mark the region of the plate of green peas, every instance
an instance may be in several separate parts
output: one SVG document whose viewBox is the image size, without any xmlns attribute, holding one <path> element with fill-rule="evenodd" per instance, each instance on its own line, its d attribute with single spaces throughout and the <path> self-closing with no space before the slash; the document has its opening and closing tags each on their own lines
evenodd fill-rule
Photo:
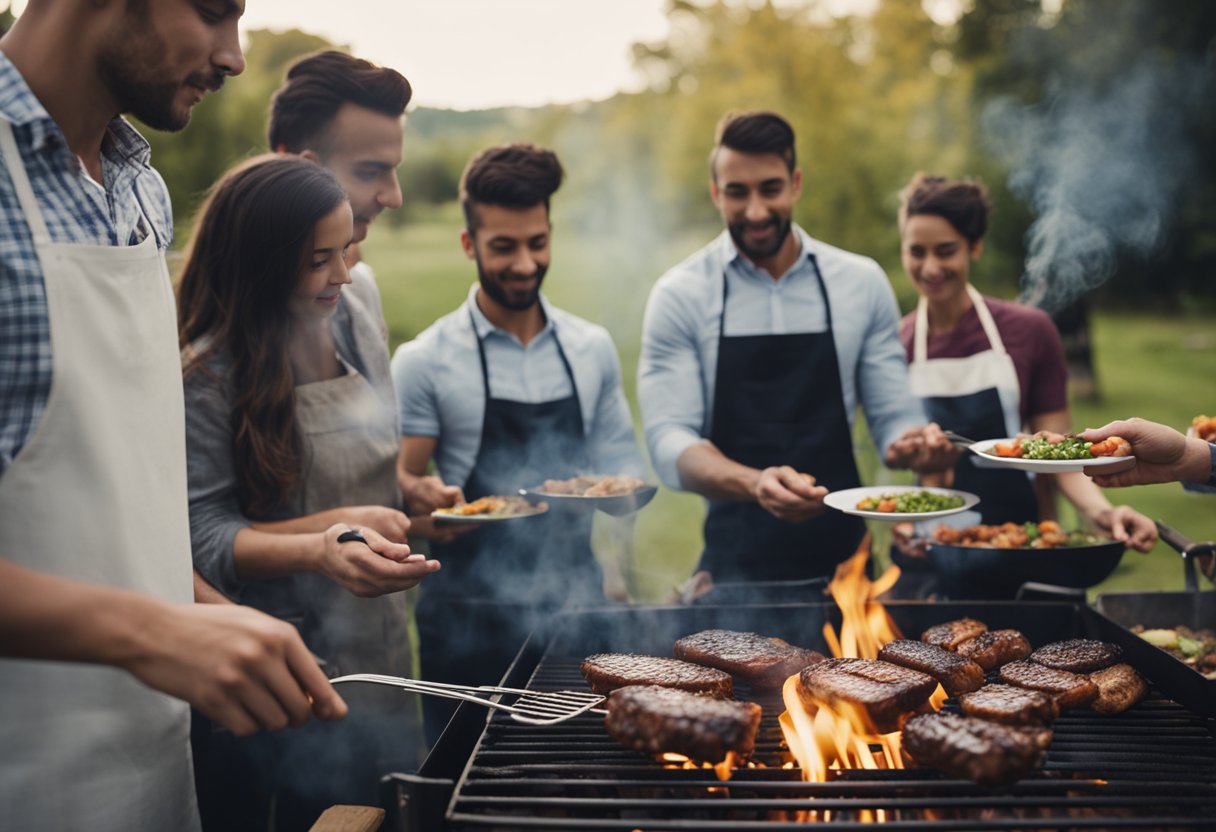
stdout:
<svg viewBox="0 0 1216 832">
<path fill-rule="evenodd" d="M 972 493 L 949 489 L 932 487 L 887 485 L 852 488 L 829 493 L 824 499 L 826 505 L 847 514 L 869 518 L 895 521 L 929 519 L 967 511 L 979 502 L 979 497 Z"/>
</svg>

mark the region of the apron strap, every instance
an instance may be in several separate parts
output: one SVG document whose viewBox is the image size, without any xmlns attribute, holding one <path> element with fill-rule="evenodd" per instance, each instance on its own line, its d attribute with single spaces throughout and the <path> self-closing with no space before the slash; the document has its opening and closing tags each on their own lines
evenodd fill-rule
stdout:
<svg viewBox="0 0 1216 832">
<path fill-rule="evenodd" d="M 470 322 L 478 350 L 483 380 L 483 386 L 486 403 L 490 402 L 491 396 L 488 372 L 488 366 L 482 338 L 478 332 L 475 315 L 474 315 L 471 302 L 468 306 Z M 574 374 L 571 365 L 561 344 L 556 323 L 550 320 L 553 327 L 553 333 L 559 356 L 571 385 L 573 396 L 582 414 L 581 402 Z"/>
<path fill-rule="evenodd" d="M 0 147 L 17 196 L 36 247 L 50 245 L 51 239 L 15 140 L 12 124 L 6 119 L 0 118 Z"/>
<path fill-rule="evenodd" d="M 1003 355 L 1006 353 L 999 331 L 981 294 L 968 282 L 966 289 L 975 309 L 993 352 Z M 927 301 L 923 296 L 918 300 L 913 335 L 913 363 L 924 363 L 927 359 L 927 340 L 928 334 Z"/>
</svg>

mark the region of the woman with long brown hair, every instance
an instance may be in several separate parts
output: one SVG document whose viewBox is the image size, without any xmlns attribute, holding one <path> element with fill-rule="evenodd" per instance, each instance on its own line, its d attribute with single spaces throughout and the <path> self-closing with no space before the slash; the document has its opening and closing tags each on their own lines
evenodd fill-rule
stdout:
<svg viewBox="0 0 1216 832">
<path fill-rule="evenodd" d="M 191 535 L 196 569 L 229 597 L 297 624 L 308 646 L 336 673 L 369 672 L 409 676 L 412 668 L 405 591 L 439 566 L 405 545 L 408 526 L 394 474 L 398 440 L 384 321 L 378 293 L 371 279 L 352 282 L 343 257 L 352 235 L 352 209 L 336 179 L 322 167 L 298 156 L 265 156 L 240 164 L 220 180 L 199 212 L 179 287 L 179 324 L 186 397 Z M 416 706 L 397 691 L 363 688 L 350 692 L 351 719 L 335 730 L 295 732 L 280 741 L 243 741 L 270 789 L 286 796 L 275 811 L 281 816 L 292 806 L 374 801 L 378 774 L 415 765 L 419 739 Z M 325 774 L 301 785 L 289 774 L 320 766 Z M 325 744 L 324 763 L 306 747 L 312 733 Z M 200 794 L 206 807 L 205 772 L 200 772 Z"/>
</svg>

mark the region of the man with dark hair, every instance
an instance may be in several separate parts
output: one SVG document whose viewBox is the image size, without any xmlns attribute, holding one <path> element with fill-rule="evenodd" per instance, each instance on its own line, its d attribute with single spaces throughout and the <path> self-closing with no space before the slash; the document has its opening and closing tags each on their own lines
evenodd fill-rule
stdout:
<svg viewBox="0 0 1216 832">
<path fill-rule="evenodd" d="M 129 112 L 159 130 L 184 128 L 196 103 L 245 68 L 236 28 L 244 2 L 32 0 L 0 44 L 0 467 L 0 755 L 0 829 L 191 830 L 199 825 L 191 770 L 187 700 L 236 734 L 306 722 L 310 714 L 340 718 L 346 710 L 292 626 L 236 604 L 192 604 L 182 380 L 172 290 L 164 258 L 173 230 L 168 191 L 149 161 L 149 145 L 119 114 Z"/>
<path fill-rule="evenodd" d="M 365 240 L 371 222 L 385 209 L 399 209 L 403 200 L 396 172 L 402 160 L 403 127 L 402 118 L 413 93 L 409 82 L 398 72 L 331 49 L 302 58 L 289 69 L 284 83 L 272 96 L 268 133 L 269 147 L 276 152 L 297 154 L 313 159 L 332 171 L 348 194 L 354 215 L 354 244 Z"/>
<path fill-rule="evenodd" d="M 607 330 L 551 305 L 540 290 L 550 262 L 549 199 L 562 182 L 562 167 L 552 152 L 525 143 L 488 149 L 471 160 L 461 177 L 460 196 L 467 223 L 459 239 L 478 276 L 465 303 L 396 351 L 392 364 L 403 437 L 397 473 L 412 515 L 491 495 L 511 495 L 545 481 L 587 474 L 640 474 L 643 468 L 620 378 L 619 359 Z M 444 565 L 423 590 L 417 613 L 423 676 L 429 680 L 469 684 L 493 683 L 501 676 L 537 618 L 565 603 L 604 601 L 606 582 L 590 546 L 592 512 L 553 506 L 543 515 L 484 526 L 454 540 L 435 541 L 431 551 Z M 441 699 L 424 700 L 428 738 L 435 739 L 452 710 Z M 433 458 L 438 474 L 426 475 Z"/>
<path fill-rule="evenodd" d="M 718 581 L 742 582 L 807 580 L 831 575 L 835 566 L 854 552 L 866 531 L 861 519 L 824 510 L 827 493 L 861 485 L 853 454 L 852 421 L 859 404 L 887 465 L 925 470 L 948 466 L 955 454 L 934 424 L 923 428 L 924 414 L 911 392 L 898 331 L 898 309 L 888 280 L 876 262 L 814 240 L 791 221 L 802 190 L 802 172 L 795 164 L 794 131 L 785 119 L 772 112 L 728 113 L 720 123 L 710 162 L 710 194 L 727 227 L 722 236 L 663 275 L 652 291 L 645 315 L 637 390 L 652 461 L 661 479 L 670 487 L 701 493 L 709 502 L 700 567 Z"/>
</svg>

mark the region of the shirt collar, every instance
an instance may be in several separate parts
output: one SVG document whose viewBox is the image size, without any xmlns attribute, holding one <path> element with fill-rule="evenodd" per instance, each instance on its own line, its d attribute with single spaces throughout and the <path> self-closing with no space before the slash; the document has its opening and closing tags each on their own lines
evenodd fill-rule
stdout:
<svg viewBox="0 0 1216 832">
<path fill-rule="evenodd" d="M 479 283 L 475 283 L 470 287 L 467 297 L 467 304 L 472 313 L 473 322 L 478 340 L 483 340 L 492 333 L 497 333 L 516 341 L 515 336 L 495 325 L 485 316 L 477 303 L 476 298 Z M 546 322 L 537 337 L 542 336 L 554 329 L 553 309 L 542 291 L 539 296 L 539 300 Z"/>
<path fill-rule="evenodd" d="M 0 51 L 0 116 L 16 126 L 29 125 L 30 145 L 35 151 L 43 151 L 50 141 L 67 150 L 66 142 L 59 127 L 30 88 L 25 78 L 7 56 Z M 106 138 L 103 142 L 103 152 L 114 158 L 147 166 L 150 160 L 150 146 L 144 137 L 119 115 L 108 124 Z"/>
</svg>

